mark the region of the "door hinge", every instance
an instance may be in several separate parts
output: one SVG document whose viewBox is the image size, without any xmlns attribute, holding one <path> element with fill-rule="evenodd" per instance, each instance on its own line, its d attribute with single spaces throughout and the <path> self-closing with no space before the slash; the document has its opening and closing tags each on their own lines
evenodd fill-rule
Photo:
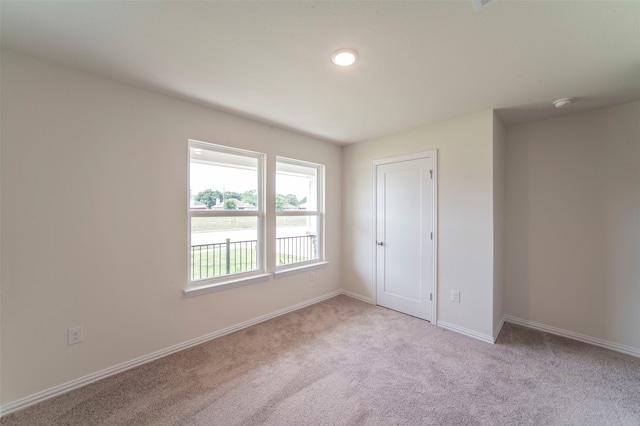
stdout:
<svg viewBox="0 0 640 426">
<path fill-rule="evenodd" d="M 433 295 L 434 294 L 430 293 L 430 301 L 433 301 Z"/>
<path fill-rule="evenodd" d="M 430 170 L 430 178 L 433 179 L 433 170 Z"/>
<path fill-rule="evenodd" d="M 430 235 L 430 239 L 433 240 L 433 232 L 431 232 Z"/>
</svg>

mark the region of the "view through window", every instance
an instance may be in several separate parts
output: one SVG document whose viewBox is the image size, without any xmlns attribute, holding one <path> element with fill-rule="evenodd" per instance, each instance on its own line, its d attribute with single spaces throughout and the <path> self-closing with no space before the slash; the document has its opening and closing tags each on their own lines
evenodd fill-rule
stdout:
<svg viewBox="0 0 640 426">
<path fill-rule="evenodd" d="M 321 165 L 290 159 L 278 157 L 276 164 L 276 266 L 281 267 L 286 265 L 299 264 L 316 261 L 322 258 L 322 197 L 323 169 Z"/>
<path fill-rule="evenodd" d="M 263 154 L 190 140 L 189 188 L 190 248 L 190 282 L 197 285 L 223 283 L 229 276 L 238 275 L 249 278 L 262 275 L 266 271 L 264 231 L 266 215 L 263 188 L 265 162 Z M 276 157 L 276 183 L 275 200 L 276 220 L 275 269 L 284 269 L 311 264 L 323 259 L 323 165 L 280 157 Z M 274 242 L 268 244 L 273 248 Z"/>
<path fill-rule="evenodd" d="M 259 231 L 262 227 L 263 216 L 262 183 L 263 158 L 262 154 L 192 141 L 190 145 L 190 218 L 191 236 L 190 259 L 190 277 L 192 282 L 210 280 L 231 275 L 264 270 L 263 262 L 264 244 Z"/>
</svg>

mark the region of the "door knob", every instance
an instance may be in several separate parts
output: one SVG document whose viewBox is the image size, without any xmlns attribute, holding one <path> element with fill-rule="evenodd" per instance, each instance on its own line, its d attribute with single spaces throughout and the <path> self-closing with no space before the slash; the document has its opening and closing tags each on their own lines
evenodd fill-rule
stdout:
<svg viewBox="0 0 640 426">
<path fill-rule="evenodd" d="M 375 243 L 379 246 L 383 246 L 384 243 L 382 241 L 378 241 Z"/>
</svg>

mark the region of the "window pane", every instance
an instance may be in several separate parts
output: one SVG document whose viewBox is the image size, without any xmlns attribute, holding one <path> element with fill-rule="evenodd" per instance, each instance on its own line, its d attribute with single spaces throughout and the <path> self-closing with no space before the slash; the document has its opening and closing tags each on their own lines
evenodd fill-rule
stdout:
<svg viewBox="0 0 640 426">
<path fill-rule="evenodd" d="M 261 227 L 262 194 L 259 193 L 263 158 L 261 154 L 193 141 L 190 144 L 190 165 L 189 169 L 191 225 L 190 274 L 191 281 L 199 281 L 259 270 L 264 267 L 261 256 L 264 242 L 258 240 Z M 212 211 L 204 216 L 195 212 Z M 246 212 L 255 212 L 247 217 Z M 243 211 L 244 215 L 233 213 Z"/>
<path fill-rule="evenodd" d="M 257 270 L 258 266 L 257 244 L 258 228 L 258 218 L 254 216 L 241 216 L 237 217 L 191 217 L 191 280 L 194 281 Z"/>
<path fill-rule="evenodd" d="M 277 266 L 319 259 L 318 251 L 318 216 L 277 216 L 276 241 L 276 262 Z"/>
<path fill-rule="evenodd" d="M 292 164 L 285 162 L 277 162 L 276 187 L 276 211 L 295 211 L 299 210 L 318 211 L 317 192 L 317 185 L 318 173 L 317 168 L 298 164 Z"/>
<path fill-rule="evenodd" d="M 190 207 L 191 211 L 212 210 L 257 210 L 258 168 L 258 159 L 256 158 L 210 150 L 195 147 L 191 147 L 190 180 Z"/>
</svg>

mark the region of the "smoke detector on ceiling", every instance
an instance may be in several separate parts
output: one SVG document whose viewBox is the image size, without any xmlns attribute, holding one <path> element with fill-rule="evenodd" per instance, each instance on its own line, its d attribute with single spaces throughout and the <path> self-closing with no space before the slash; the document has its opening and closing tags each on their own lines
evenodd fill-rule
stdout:
<svg viewBox="0 0 640 426">
<path fill-rule="evenodd" d="M 473 3 L 476 10 L 476 11 L 480 11 L 485 8 L 494 3 L 497 0 L 472 0 Z"/>
<path fill-rule="evenodd" d="M 553 102 L 553 105 L 557 108 L 564 108 L 570 105 L 573 101 L 573 99 L 571 98 L 562 98 Z"/>
</svg>

